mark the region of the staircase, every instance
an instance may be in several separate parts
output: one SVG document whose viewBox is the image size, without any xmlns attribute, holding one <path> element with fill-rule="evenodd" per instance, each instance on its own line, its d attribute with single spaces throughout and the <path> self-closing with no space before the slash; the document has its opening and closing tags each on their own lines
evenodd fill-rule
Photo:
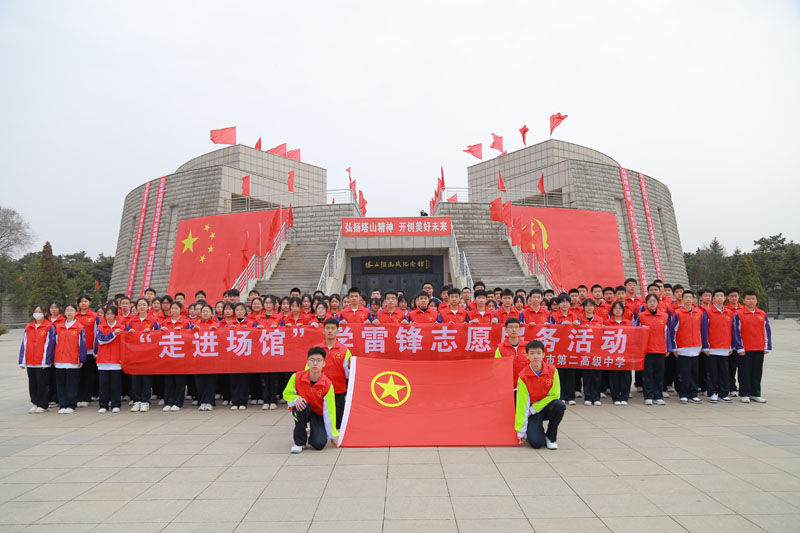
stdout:
<svg viewBox="0 0 800 533">
<path fill-rule="evenodd" d="M 300 288 L 302 293 L 313 293 L 317 286 L 328 253 L 332 252 L 335 246 L 335 242 L 319 242 L 311 244 L 287 244 L 269 280 L 261 280 L 256 283 L 255 288 L 261 294 L 273 294 L 281 297 L 289 294 L 290 290 L 295 287 Z"/>
<path fill-rule="evenodd" d="M 541 288 L 537 278 L 532 276 L 526 276 L 507 241 L 498 240 L 480 241 L 459 241 L 459 249 L 466 253 L 473 281 L 482 281 L 486 284 L 487 290 L 491 291 L 496 287 L 508 288 L 514 290 L 522 288 L 528 292 L 534 288 Z"/>
</svg>

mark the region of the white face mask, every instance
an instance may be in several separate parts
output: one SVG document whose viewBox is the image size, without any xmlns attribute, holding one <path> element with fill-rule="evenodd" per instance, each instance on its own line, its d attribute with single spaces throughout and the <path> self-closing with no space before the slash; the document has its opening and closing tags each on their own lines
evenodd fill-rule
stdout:
<svg viewBox="0 0 800 533">
<path fill-rule="evenodd" d="M 36 312 L 32 315 L 35 320 L 42 320 L 44 317 L 43 313 L 39 312 Z"/>
</svg>

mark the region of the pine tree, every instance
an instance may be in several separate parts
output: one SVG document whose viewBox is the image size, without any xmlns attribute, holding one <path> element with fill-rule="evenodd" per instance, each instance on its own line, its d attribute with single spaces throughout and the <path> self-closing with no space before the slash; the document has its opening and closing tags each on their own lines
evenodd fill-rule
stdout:
<svg viewBox="0 0 800 533">
<path fill-rule="evenodd" d="M 736 276 L 736 285 L 742 293 L 747 290 L 754 290 L 758 298 L 758 306 L 763 309 L 767 310 L 767 296 L 761 282 L 753 260 L 750 254 L 743 254 L 737 263 Z"/>
<path fill-rule="evenodd" d="M 63 302 L 63 297 L 62 282 L 63 274 L 52 252 L 52 248 L 49 242 L 46 242 L 41 252 L 36 270 L 35 270 L 33 282 L 29 300 L 29 313 L 36 304 L 48 305 L 51 300 L 59 300 Z"/>
</svg>

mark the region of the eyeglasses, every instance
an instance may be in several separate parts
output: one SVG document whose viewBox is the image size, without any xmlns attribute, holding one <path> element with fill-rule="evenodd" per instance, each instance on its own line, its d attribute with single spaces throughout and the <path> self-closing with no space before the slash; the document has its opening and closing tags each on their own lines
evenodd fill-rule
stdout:
<svg viewBox="0 0 800 533">
<path fill-rule="evenodd" d="M 308 363 L 311 364 L 320 364 L 324 363 L 324 359 L 318 359 L 314 358 L 316 359 L 308 359 Z"/>
</svg>

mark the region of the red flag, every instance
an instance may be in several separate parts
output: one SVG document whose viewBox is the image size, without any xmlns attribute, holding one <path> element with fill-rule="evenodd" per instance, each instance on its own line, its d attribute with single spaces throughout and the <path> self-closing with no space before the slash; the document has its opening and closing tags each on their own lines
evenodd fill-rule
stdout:
<svg viewBox="0 0 800 533">
<path fill-rule="evenodd" d="M 497 157 L 501 157 L 502 156 L 507 155 L 508 152 L 506 151 L 504 151 L 500 153 Z"/>
<path fill-rule="evenodd" d="M 335 204 L 335 197 L 333 197 L 332 200 L 332 204 Z"/>
<path fill-rule="evenodd" d="M 254 148 L 260 151 L 262 149 L 261 142 L 262 141 L 261 137 L 260 137 L 257 142 L 256 141 Z"/>
<path fill-rule="evenodd" d="M 100 288 L 100 284 L 98 280 L 95 280 L 95 290 L 98 290 Z"/>
<path fill-rule="evenodd" d="M 503 192 L 507 192 L 506 189 L 503 179 L 500 171 L 498 171 L 498 182 L 497 186 L 499 191 Z"/>
<path fill-rule="evenodd" d="M 242 258 L 241 259 L 240 273 L 247 267 L 249 260 L 248 254 L 249 242 L 249 232 L 245 232 L 245 237 L 241 249 Z"/>
<path fill-rule="evenodd" d="M 522 241 L 522 230 L 521 217 L 514 217 L 513 224 L 511 230 L 511 242 L 512 246 L 520 246 Z"/>
<path fill-rule="evenodd" d="M 482 143 L 472 145 L 468 145 L 467 149 L 463 150 L 463 152 L 469 153 L 478 159 L 482 159 Z"/>
<path fill-rule="evenodd" d="M 541 194 L 545 194 L 546 192 L 544 184 L 544 177 L 543 172 L 538 183 L 537 187 Z"/>
<path fill-rule="evenodd" d="M 351 169 L 349 166 L 346 170 L 346 171 L 348 174 L 349 182 L 352 182 Z"/>
<path fill-rule="evenodd" d="M 490 202 L 490 217 L 492 221 L 502 222 L 502 199 L 499 197 Z"/>
<path fill-rule="evenodd" d="M 543 232 L 541 228 L 534 225 L 534 220 L 531 220 L 531 225 L 530 229 L 532 234 L 532 242 L 533 250 L 536 256 L 537 262 L 544 263 L 544 251 Z"/>
<path fill-rule="evenodd" d="M 508 201 L 502 205 L 502 220 L 506 225 L 509 229 L 512 225 L 512 210 L 511 201 Z"/>
<path fill-rule="evenodd" d="M 526 125 L 522 125 L 524 126 L 519 130 L 522 136 L 523 144 L 526 145 L 526 135 L 529 130 L 529 129 Z"/>
<path fill-rule="evenodd" d="M 267 150 L 267 153 L 271 153 L 282 157 L 286 157 L 287 155 L 287 143 L 283 143 L 269 150 Z"/>
<path fill-rule="evenodd" d="M 300 162 L 301 160 L 301 150 L 299 149 L 293 149 L 295 150 L 290 150 L 286 152 L 286 157 L 293 160 Z"/>
<path fill-rule="evenodd" d="M 226 290 L 232 288 L 232 287 L 238 276 L 242 272 L 234 273 L 234 269 L 232 263 L 232 258 L 230 253 L 228 253 L 227 258 L 226 265 L 223 277 L 223 283 L 226 288 Z"/>
<path fill-rule="evenodd" d="M 454 195 L 448 198 L 447 201 L 448 202 L 458 202 L 458 198 L 457 194 L 454 194 Z"/>
<path fill-rule="evenodd" d="M 288 176 L 288 191 L 290 192 L 294 192 L 294 185 L 295 171 L 289 171 Z"/>
<path fill-rule="evenodd" d="M 358 356 L 351 358 L 349 379 L 352 395 L 345 411 L 339 439 L 340 445 L 345 447 L 430 446 L 462 445 L 467 446 L 515 445 L 518 441 L 514 429 L 514 408 L 509 377 L 512 373 L 513 362 L 511 357 L 441 361 L 376 359 Z"/>
<path fill-rule="evenodd" d="M 492 148 L 498 150 L 499 152 L 503 152 L 503 137 L 497 135 L 493 133 L 491 133 L 492 137 L 493 137 L 493 141 L 489 148 Z"/>
<path fill-rule="evenodd" d="M 350 183 L 349 187 L 353 195 L 353 199 L 356 200 L 357 196 L 356 185 L 356 180 L 352 180 Z"/>
<path fill-rule="evenodd" d="M 429 214 L 432 214 L 434 210 L 435 204 L 434 200 L 432 198 L 429 202 Z"/>
<path fill-rule="evenodd" d="M 439 168 L 441 168 L 440 187 L 443 188 L 445 187 L 445 182 L 444 177 L 443 166 Z"/>
<path fill-rule="evenodd" d="M 530 222 L 521 227 L 521 253 L 533 253 L 533 236 L 531 230 L 531 224 Z"/>
<path fill-rule="evenodd" d="M 293 227 L 294 223 L 293 216 L 293 210 L 291 202 L 290 204 L 288 214 L 288 222 L 287 220 L 288 227 Z"/>
<path fill-rule="evenodd" d="M 242 195 L 245 196 L 250 196 L 250 175 L 248 175 L 242 178 Z"/>
<path fill-rule="evenodd" d="M 561 281 L 561 264 L 560 251 L 557 250 L 547 261 L 546 263 L 554 283 L 560 288 L 562 286 Z"/>
<path fill-rule="evenodd" d="M 569 116 L 567 115 L 561 115 L 561 113 L 557 113 L 550 116 L 550 134 L 552 135 L 553 130 L 565 119 Z"/>
<path fill-rule="evenodd" d="M 359 201 L 359 206 L 363 216 L 366 214 L 366 206 L 368 202 L 365 200 L 362 189 L 358 191 Z"/>
<path fill-rule="evenodd" d="M 210 130 L 210 137 L 211 141 L 215 144 L 219 144 L 236 145 L 236 126 L 232 127 L 214 130 Z"/>
</svg>

